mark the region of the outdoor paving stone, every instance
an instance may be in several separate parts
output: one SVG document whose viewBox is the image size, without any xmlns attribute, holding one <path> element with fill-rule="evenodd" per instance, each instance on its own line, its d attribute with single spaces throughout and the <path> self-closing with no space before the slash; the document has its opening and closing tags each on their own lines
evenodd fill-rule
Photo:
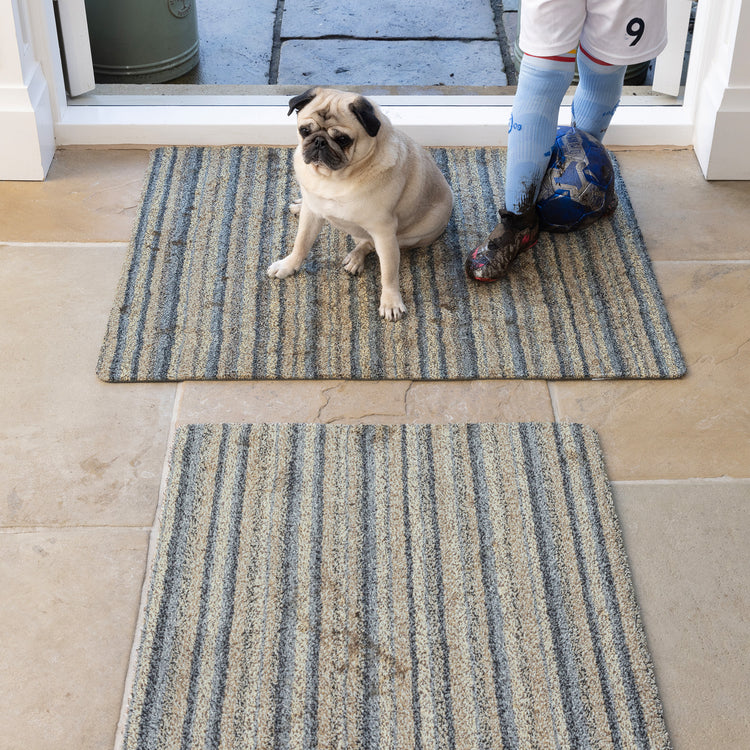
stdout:
<svg viewBox="0 0 750 750">
<path fill-rule="evenodd" d="M 273 44 L 277 0 L 254 0 L 250 4 L 245 0 L 223 0 L 218 13 L 215 4 L 208 2 L 198 2 L 197 7 L 200 58 L 197 67 L 172 83 L 193 84 L 267 84 Z"/>
<path fill-rule="evenodd" d="M 490 0 L 463 0 L 460 4 L 449 0 L 434 0 L 427 2 L 420 0 L 333 0 L 323 3 L 318 0 L 286 0 L 281 29 L 283 39 L 329 36 L 346 36 L 362 38 L 423 38 L 427 37 L 486 39 L 496 39 L 496 31 Z"/>
<path fill-rule="evenodd" d="M 508 85 L 498 42 L 486 41 L 465 42 L 456 41 L 294 40 L 282 44 L 278 80 L 278 84 L 323 85 L 421 85 L 502 86 Z"/>
</svg>

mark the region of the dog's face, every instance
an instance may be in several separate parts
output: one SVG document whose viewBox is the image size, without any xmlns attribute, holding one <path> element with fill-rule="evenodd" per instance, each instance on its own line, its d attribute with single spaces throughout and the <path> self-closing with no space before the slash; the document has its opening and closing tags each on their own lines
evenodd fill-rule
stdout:
<svg viewBox="0 0 750 750">
<path fill-rule="evenodd" d="M 372 148 L 381 124 L 371 103 L 364 97 L 331 89 L 313 88 L 289 100 L 289 115 L 296 111 L 298 115 L 297 122 L 297 134 L 304 163 L 329 170 L 336 171 L 352 165 L 363 158 Z"/>
</svg>

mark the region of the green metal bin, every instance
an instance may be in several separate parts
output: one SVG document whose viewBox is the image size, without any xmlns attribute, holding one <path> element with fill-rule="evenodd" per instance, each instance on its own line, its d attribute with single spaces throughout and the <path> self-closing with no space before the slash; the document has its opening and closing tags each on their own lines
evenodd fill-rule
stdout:
<svg viewBox="0 0 750 750">
<path fill-rule="evenodd" d="M 197 16 L 194 0 L 85 0 L 95 79 L 101 83 L 157 83 L 171 80 L 185 74 L 198 63 L 199 49 Z"/>
</svg>

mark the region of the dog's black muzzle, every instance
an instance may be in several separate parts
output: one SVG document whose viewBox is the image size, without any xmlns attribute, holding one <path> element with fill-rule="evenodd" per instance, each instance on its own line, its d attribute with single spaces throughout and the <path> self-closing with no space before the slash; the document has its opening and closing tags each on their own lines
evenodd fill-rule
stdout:
<svg viewBox="0 0 750 750">
<path fill-rule="evenodd" d="M 305 163 L 321 164 L 333 170 L 339 169 L 345 164 L 338 153 L 334 151 L 325 136 L 321 135 L 315 135 L 310 137 L 303 147 L 303 156 Z"/>
</svg>

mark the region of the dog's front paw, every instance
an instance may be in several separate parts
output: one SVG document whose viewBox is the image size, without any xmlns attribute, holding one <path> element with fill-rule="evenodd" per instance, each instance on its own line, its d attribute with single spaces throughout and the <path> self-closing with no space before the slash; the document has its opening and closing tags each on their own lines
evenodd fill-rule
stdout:
<svg viewBox="0 0 750 750">
<path fill-rule="evenodd" d="M 268 276 L 274 278 L 285 278 L 294 274 L 299 268 L 287 257 L 273 263 L 268 267 L 267 272 Z"/>
<path fill-rule="evenodd" d="M 364 261 L 366 254 L 356 252 L 358 251 L 353 251 L 346 256 L 343 261 L 343 268 L 349 273 L 353 275 L 357 275 L 361 274 L 364 268 Z"/>
<path fill-rule="evenodd" d="M 343 261 L 343 265 L 346 271 L 353 275 L 359 275 L 364 270 L 365 260 L 368 254 L 374 250 L 373 244 L 369 241 L 365 240 L 359 242 L 351 252 L 347 254 Z"/>
<path fill-rule="evenodd" d="M 302 203 L 302 198 L 300 197 L 291 202 L 288 207 L 290 212 L 295 215 L 299 215 L 301 211 Z"/>
<path fill-rule="evenodd" d="M 385 292 L 381 295 L 379 311 L 380 316 L 386 320 L 396 321 L 401 319 L 406 312 L 406 308 L 399 293 L 388 293 Z"/>
</svg>

